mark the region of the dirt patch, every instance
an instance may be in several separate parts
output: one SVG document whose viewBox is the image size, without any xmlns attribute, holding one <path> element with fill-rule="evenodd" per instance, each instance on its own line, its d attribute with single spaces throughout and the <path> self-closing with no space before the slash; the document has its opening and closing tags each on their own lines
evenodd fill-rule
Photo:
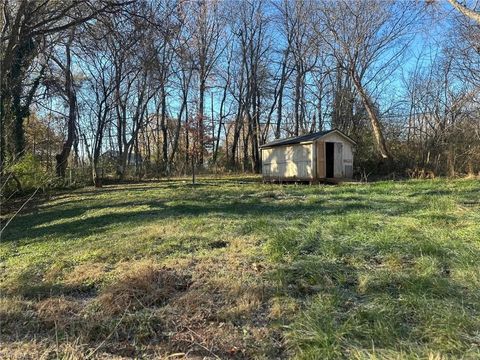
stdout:
<svg viewBox="0 0 480 360">
<path fill-rule="evenodd" d="M 218 240 L 220 241 L 216 241 L 212 242 L 209 244 L 210 248 L 215 249 L 224 248 L 228 246 L 228 243 L 226 241 Z"/>
</svg>

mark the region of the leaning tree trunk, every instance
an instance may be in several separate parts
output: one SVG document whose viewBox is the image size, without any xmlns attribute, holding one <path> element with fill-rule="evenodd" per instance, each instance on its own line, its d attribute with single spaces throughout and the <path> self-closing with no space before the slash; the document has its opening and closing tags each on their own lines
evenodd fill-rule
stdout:
<svg viewBox="0 0 480 360">
<path fill-rule="evenodd" d="M 480 24 L 480 12 L 477 12 L 468 8 L 462 4 L 461 4 L 456 0 L 448 0 L 449 3 L 458 11 L 469 18 Z"/>
<path fill-rule="evenodd" d="M 353 82 L 355 87 L 359 93 L 363 103 L 366 109 L 369 116 L 372 128 L 373 133 L 375 138 L 377 147 L 380 154 L 383 159 L 387 160 L 391 158 L 389 151 L 388 151 L 379 120 L 374 107 L 368 95 L 362 85 L 360 80 L 358 76 L 353 69 L 351 72 Z"/>
<path fill-rule="evenodd" d="M 275 134 L 275 139 L 279 139 L 281 135 L 282 109 L 283 111 L 283 93 L 287 78 L 287 55 L 285 55 L 284 60 L 282 66 L 282 74 L 280 80 L 279 92 L 278 97 L 277 120 Z"/>
</svg>

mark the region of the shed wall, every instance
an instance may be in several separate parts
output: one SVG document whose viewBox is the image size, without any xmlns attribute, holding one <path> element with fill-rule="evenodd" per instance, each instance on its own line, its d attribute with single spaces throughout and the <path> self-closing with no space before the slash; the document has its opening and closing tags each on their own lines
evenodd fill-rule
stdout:
<svg viewBox="0 0 480 360">
<path fill-rule="evenodd" d="M 267 178 L 288 179 L 304 179 L 306 180 L 313 179 L 313 144 L 295 144 L 293 145 L 289 145 L 262 149 L 262 175 Z"/>
</svg>

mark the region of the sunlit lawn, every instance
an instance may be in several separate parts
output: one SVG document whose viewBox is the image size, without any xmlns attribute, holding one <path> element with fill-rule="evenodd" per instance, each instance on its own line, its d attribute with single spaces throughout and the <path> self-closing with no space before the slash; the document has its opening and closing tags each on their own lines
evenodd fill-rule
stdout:
<svg viewBox="0 0 480 360">
<path fill-rule="evenodd" d="M 159 358 L 176 353 L 175 358 L 201 356 L 226 358 L 405 359 L 480 358 L 480 182 L 475 180 L 386 182 L 332 186 L 264 185 L 254 180 L 226 179 L 204 179 L 195 187 L 184 181 L 175 181 L 89 188 L 62 194 L 15 219 L 2 237 L 0 301 L 1 359 L 28 354 L 33 359 L 42 356 L 56 358 L 69 357 L 142 356 Z"/>
</svg>

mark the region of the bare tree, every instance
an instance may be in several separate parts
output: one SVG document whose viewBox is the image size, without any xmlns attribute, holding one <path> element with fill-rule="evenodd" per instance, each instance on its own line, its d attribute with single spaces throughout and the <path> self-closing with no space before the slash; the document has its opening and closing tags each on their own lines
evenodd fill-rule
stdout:
<svg viewBox="0 0 480 360">
<path fill-rule="evenodd" d="M 317 61 L 316 51 L 314 40 L 317 36 L 313 36 L 312 29 L 313 18 L 311 16 L 313 7 L 311 2 L 305 1 L 303 2 L 293 2 L 290 19 L 286 20 L 291 22 L 289 29 L 292 33 L 292 48 L 293 62 L 295 74 L 294 91 L 294 130 L 293 134 L 297 136 L 302 132 L 306 132 L 306 118 L 306 98 L 305 94 L 306 88 L 306 78 L 315 66 Z"/>
<path fill-rule="evenodd" d="M 393 65 L 400 59 L 412 38 L 412 26 L 416 24 L 419 12 L 417 7 L 410 3 L 376 0 L 364 0 L 352 2 L 341 0 L 334 3 L 323 2 L 319 8 L 323 17 L 323 21 L 317 32 L 329 46 L 332 53 L 339 65 L 350 76 L 354 86 L 359 95 L 368 114 L 372 130 L 379 153 L 383 159 L 387 159 L 391 157 L 387 147 L 378 113 L 368 89 L 375 80 L 376 87 L 382 81 L 380 77 L 390 73 Z"/>
<path fill-rule="evenodd" d="M 83 111 L 79 120 L 82 136 L 90 162 L 92 177 L 95 186 L 101 187 L 101 171 L 99 164 L 107 128 L 111 124 L 115 107 L 114 97 L 115 87 L 115 73 L 111 53 L 107 51 L 106 44 L 99 41 L 105 37 L 105 27 L 92 25 L 88 27 L 86 31 L 82 33 L 81 41 L 79 45 L 79 55 L 83 60 L 81 64 L 86 77 L 84 85 L 79 93 L 82 104 Z"/>
<path fill-rule="evenodd" d="M 72 71 L 72 56 L 71 47 L 74 40 L 75 31 L 72 29 L 69 34 L 68 40 L 65 45 L 65 64 L 60 60 L 55 57 L 52 57 L 53 61 L 60 67 L 64 75 L 64 97 L 68 107 L 67 124 L 67 132 L 66 139 L 62 147 L 61 152 L 56 155 L 56 170 L 57 176 L 64 178 L 69 156 L 76 137 L 77 119 L 77 112 L 78 112 L 76 91 L 74 81 L 74 77 Z"/>
<path fill-rule="evenodd" d="M 250 152 L 252 159 L 252 171 L 256 172 L 260 171 L 261 161 L 259 148 L 261 139 L 260 121 L 263 92 L 266 85 L 266 81 L 269 76 L 267 67 L 265 63 L 265 56 L 269 50 L 269 44 L 267 41 L 267 25 L 269 20 L 263 10 L 264 4 L 261 0 L 256 3 L 242 3 L 238 9 L 239 15 L 237 31 L 239 44 L 239 52 L 242 70 L 240 75 L 246 77 L 241 80 L 243 93 L 239 98 L 240 104 L 238 121 L 245 121 L 247 125 L 247 132 L 244 138 L 244 164 L 248 164 L 248 144 L 250 143 Z"/>
<path fill-rule="evenodd" d="M 33 98 L 38 87 L 44 70 L 45 60 L 41 58 L 54 40 L 54 36 L 62 31 L 76 26 L 92 19 L 101 13 L 115 11 L 121 6 L 121 2 L 103 0 L 99 1 L 84 0 L 76 1 L 56 1 L 48 0 L 40 2 L 36 1 L 17 1 L 1 0 L 0 5 L 1 20 L 0 40 L 0 85 L 1 89 L 0 114 L 0 167 L 3 167 L 6 155 L 12 159 L 23 154 L 24 146 L 24 134 L 23 121 L 28 116 Z M 35 64 L 40 64 L 37 71 L 33 71 Z"/>
<path fill-rule="evenodd" d="M 191 44 L 194 50 L 193 65 L 197 76 L 198 92 L 198 101 L 197 112 L 198 130 L 202 135 L 198 137 L 200 142 L 199 149 L 205 149 L 204 139 L 205 131 L 204 127 L 205 111 L 205 96 L 207 89 L 207 82 L 223 50 L 221 39 L 224 27 L 224 20 L 220 13 L 222 4 L 219 0 L 205 1 L 201 0 L 196 2 L 192 2 L 189 7 L 190 17 L 188 24 L 190 31 Z M 203 166 L 204 158 L 204 150 L 199 150 L 199 164 Z"/>
</svg>

